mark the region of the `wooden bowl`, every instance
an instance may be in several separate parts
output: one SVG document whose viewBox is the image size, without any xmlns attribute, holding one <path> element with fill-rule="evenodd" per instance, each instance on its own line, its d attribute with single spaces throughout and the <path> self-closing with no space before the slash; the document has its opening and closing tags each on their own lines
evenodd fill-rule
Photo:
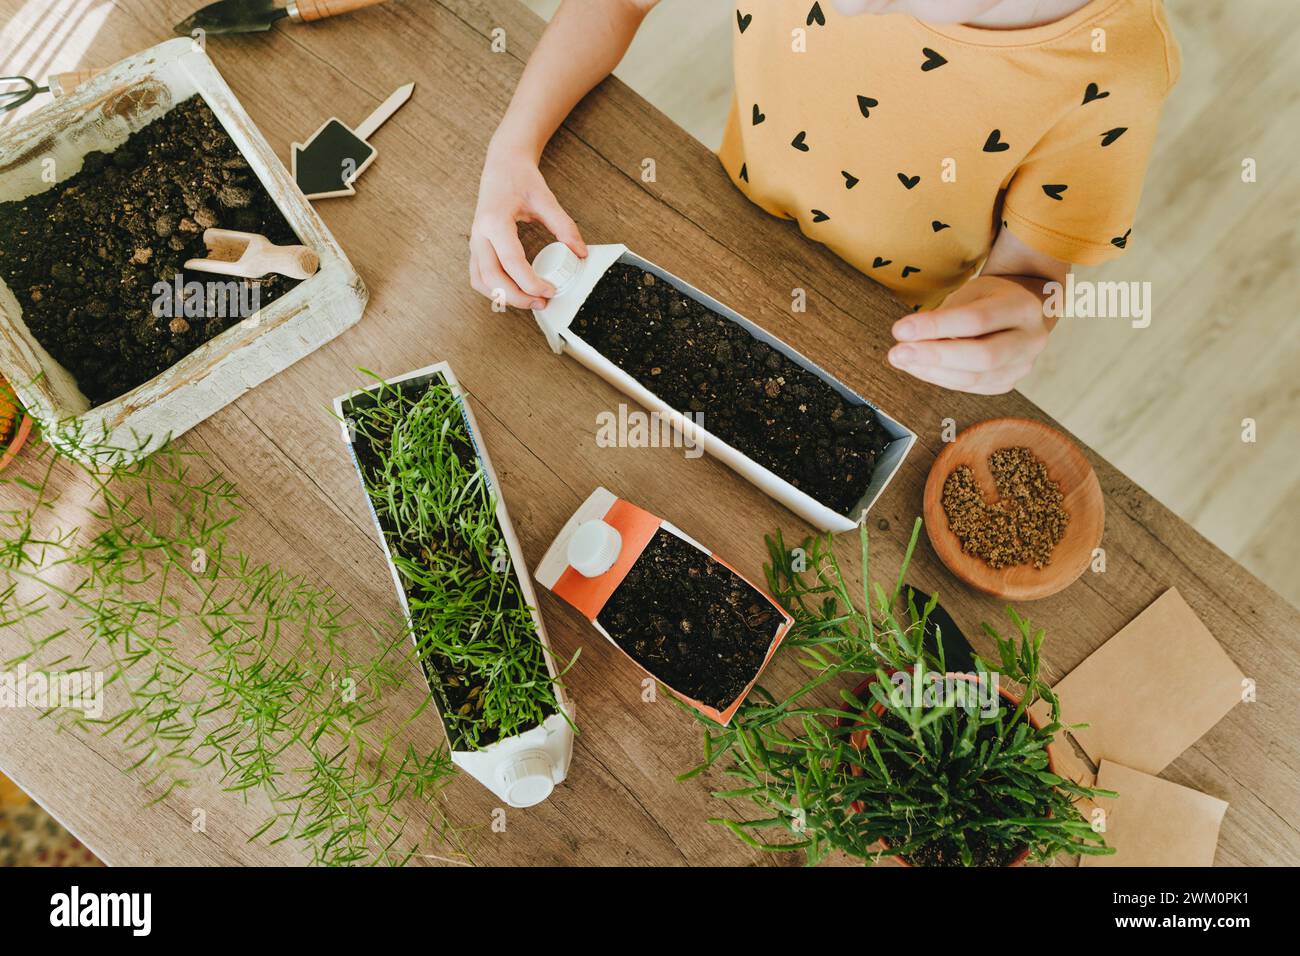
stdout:
<svg viewBox="0 0 1300 956">
<path fill-rule="evenodd" d="M 930 542 L 945 566 L 965 584 L 989 594 L 1015 601 L 1035 600 L 1049 596 L 1072 584 L 1090 565 L 1094 551 L 1100 544 L 1104 527 L 1104 503 L 1099 483 L 1089 463 L 1071 441 L 1056 430 L 1040 422 L 1019 418 L 999 418 L 978 423 L 966 429 L 938 455 L 929 473 L 924 492 L 923 517 Z M 1026 564 L 995 569 L 979 558 L 964 551 L 958 537 L 951 531 L 942 506 L 943 487 L 948 476 L 963 463 L 971 468 L 988 501 L 997 495 L 987 459 L 995 450 L 1010 447 L 1026 447 L 1043 462 L 1064 496 L 1063 506 L 1070 516 L 1065 535 L 1053 550 L 1050 562 L 1041 569 Z"/>
</svg>

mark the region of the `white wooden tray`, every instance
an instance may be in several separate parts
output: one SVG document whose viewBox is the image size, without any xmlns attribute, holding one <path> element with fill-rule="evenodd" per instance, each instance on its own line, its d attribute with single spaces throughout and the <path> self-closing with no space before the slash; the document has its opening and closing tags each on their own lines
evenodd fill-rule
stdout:
<svg viewBox="0 0 1300 956">
<path fill-rule="evenodd" d="M 16 296 L 0 281 L 0 368 L 48 440 L 83 459 L 85 447 L 99 448 L 99 457 L 134 458 L 189 429 L 246 392 L 321 346 L 360 320 L 368 296 L 365 287 L 338 245 L 202 49 L 189 39 L 179 37 L 134 55 L 0 133 L 0 201 L 22 199 L 53 187 L 42 177 L 52 158 L 59 182 L 79 172 L 87 152 L 113 150 L 135 132 L 194 94 L 201 96 L 229 134 L 301 242 L 321 256 L 319 272 L 261 310 L 201 346 L 161 374 L 125 394 L 92 409 L 73 378 L 28 332 Z M 70 435 L 81 434 L 74 446 Z"/>
</svg>

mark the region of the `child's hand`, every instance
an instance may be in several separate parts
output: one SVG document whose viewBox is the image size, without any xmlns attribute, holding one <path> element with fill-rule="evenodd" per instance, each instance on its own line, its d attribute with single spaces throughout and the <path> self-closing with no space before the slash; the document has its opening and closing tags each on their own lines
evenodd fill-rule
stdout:
<svg viewBox="0 0 1300 956">
<path fill-rule="evenodd" d="M 999 394 L 1010 391 L 1031 370 L 1033 363 L 1046 346 L 1051 326 L 1044 312 L 1043 298 L 1025 280 L 997 275 L 981 275 L 948 298 L 940 309 L 915 313 L 896 322 L 891 331 L 899 343 L 888 352 L 890 364 L 922 380 L 951 389 L 981 394 Z"/>
<path fill-rule="evenodd" d="M 536 274 L 526 256 L 518 235 L 517 223 L 538 221 L 578 256 L 586 258 L 587 250 L 576 224 L 562 208 L 547 185 L 535 161 L 522 152 L 500 151 L 490 148 L 481 178 L 476 211 L 470 235 L 469 273 L 472 288 L 494 300 L 501 296 L 510 306 L 539 309 L 545 307 L 547 299 L 555 294 L 555 289 Z"/>
</svg>

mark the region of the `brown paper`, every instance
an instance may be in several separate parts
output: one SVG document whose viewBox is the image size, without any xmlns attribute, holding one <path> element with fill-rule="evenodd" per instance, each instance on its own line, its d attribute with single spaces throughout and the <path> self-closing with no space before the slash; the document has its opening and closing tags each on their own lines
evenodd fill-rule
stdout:
<svg viewBox="0 0 1300 956">
<path fill-rule="evenodd" d="M 1104 840 L 1117 851 L 1109 856 L 1081 856 L 1080 865 L 1088 867 L 1147 866 L 1207 867 L 1213 865 L 1221 822 L 1228 805 L 1225 801 L 1107 760 L 1102 760 L 1097 779 L 1097 788 L 1118 792 L 1118 798 L 1097 797 L 1096 803 L 1106 812 Z"/>
<path fill-rule="evenodd" d="M 1060 698 L 1062 724 L 1087 723 L 1087 728 L 1069 731 L 1094 764 L 1108 760 L 1155 776 L 1218 722 L 1241 699 L 1243 675 L 1175 589 L 1170 589 L 1052 688 Z"/>
</svg>

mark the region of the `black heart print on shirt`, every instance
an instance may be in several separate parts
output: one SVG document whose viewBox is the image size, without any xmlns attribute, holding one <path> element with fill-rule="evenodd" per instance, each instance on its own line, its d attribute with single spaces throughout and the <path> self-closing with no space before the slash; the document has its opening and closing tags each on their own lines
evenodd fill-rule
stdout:
<svg viewBox="0 0 1300 956">
<path fill-rule="evenodd" d="M 939 220 L 933 220 L 931 224 L 932 226 L 932 230 L 936 233 L 948 228 L 950 228 L 950 225 Z"/>
<path fill-rule="evenodd" d="M 1046 184 L 1041 187 L 1045 194 L 1054 200 L 1063 201 L 1063 194 L 1069 187 L 1065 184 Z"/>
<path fill-rule="evenodd" d="M 920 179 L 919 174 L 909 177 L 900 171 L 897 175 L 897 177 L 902 184 L 909 190 L 910 190 L 916 186 Z"/>
<path fill-rule="evenodd" d="M 877 107 L 879 105 L 878 100 L 864 95 L 858 95 L 857 100 L 858 106 L 864 118 L 869 118 L 870 114 L 870 109 Z"/>
<path fill-rule="evenodd" d="M 842 169 L 841 174 L 845 180 L 845 185 L 846 189 L 851 189 L 860 182 L 859 178 Z"/>
<path fill-rule="evenodd" d="M 1110 95 L 1109 91 L 1101 91 L 1097 83 L 1089 83 L 1086 89 L 1082 103 L 1083 106 L 1093 101 L 1108 97 Z"/>
<path fill-rule="evenodd" d="M 812 221 L 816 223 L 827 221 L 831 218 L 824 211 L 817 209 L 812 209 L 813 218 Z"/>
<path fill-rule="evenodd" d="M 1000 129 L 994 129 L 989 135 L 983 147 L 983 151 L 988 152 L 1000 152 L 1008 150 L 1010 147 L 1008 143 L 1000 141 Z"/>
<path fill-rule="evenodd" d="M 922 72 L 927 72 L 938 68 L 947 63 L 947 59 L 932 49 L 927 47 L 922 50 L 926 58 L 921 67 Z"/>
<path fill-rule="evenodd" d="M 747 164 L 742 164 L 739 174 L 739 178 L 744 181 L 748 183 L 749 179 L 747 168 Z"/>
<path fill-rule="evenodd" d="M 1131 228 L 1121 236 L 1115 237 L 1110 240 L 1113 245 L 1121 249 L 1125 248 L 1129 237 L 1131 233 Z"/>
<path fill-rule="evenodd" d="M 801 151 L 807 152 L 811 148 L 805 143 L 806 131 L 800 131 L 794 138 L 791 143 L 794 148 Z"/>
<path fill-rule="evenodd" d="M 888 265 L 892 263 L 892 260 L 886 259 L 878 256 L 874 258 L 873 264 L 873 268 L 880 268 Z"/>
<path fill-rule="evenodd" d="M 1126 132 L 1127 127 L 1119 127 L 1110 130 L 1103 134 L 1101 144 L 1102 148 L 1107 147 L 1113 143 Z"/>
<path fill-rule="evenodd" d="M 903 267 L 901 274 L 904 279 L 913 273 L 918 273 L 922 270 L 920 268 L 908 265 Z"/>
<path fill-rule="evenodd" d="M 736 15 L 739 31 L 742 35 L 743 34 L 752 20 L 752 14 L 748 14 L 742 15 L 737 8 Z"/>
<path fill-rule="evenodd" d="M 755 102 L 752 109 L 752 125 L 760 125 L 766 118 L 765 114 L 760 111 L 759 105 Z"/>
<path fill-rule="evenodd" d="M 826 21 L 819 2 L 814 2 L 806 18 L 806 26 L 811 26 L 815 23 L 820 26 L 824 26 Z"/>
</svg>

